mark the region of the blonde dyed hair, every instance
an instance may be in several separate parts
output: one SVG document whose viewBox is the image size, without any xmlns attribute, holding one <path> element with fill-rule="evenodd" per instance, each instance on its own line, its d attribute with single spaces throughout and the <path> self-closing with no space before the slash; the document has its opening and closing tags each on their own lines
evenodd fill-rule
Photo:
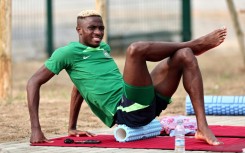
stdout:
<svg viewBox="0 0 245 153">
<path fill-rule="evenodd" d="M 77 16 L 77 18 L 83 18 L 91 16 L 100 16 L 101 17 L 100 13 L 99 13 L 95 10 L 84 10 L 80 12 Z"/>
</svg>

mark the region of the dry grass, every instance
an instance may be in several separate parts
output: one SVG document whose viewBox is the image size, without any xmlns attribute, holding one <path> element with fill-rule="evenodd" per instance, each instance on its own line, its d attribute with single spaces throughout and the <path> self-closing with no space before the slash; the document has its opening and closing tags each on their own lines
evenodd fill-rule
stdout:
<svg viewBox="0 0 245 153">
<path fill-rule="evenodd" d="M 30 136 L 30 126 L 28 110 L 27 106 L 25 86 L 29 77 L 42 65 L 43 61 L 31 61 L 27 62 L 13 63 L 13 99 L 7 102 L 1 102 L 0 105 L 1 114 L 0 123 L 1 130 L 0 131 L 0 142 L 21 140 Z M 245 76 L 245 72 L 243 68 L 243 64 L 240 52 L 227 53 L 233 49 L 229 49 L 221 51 L 214 50 L 198 58 L 200 66 L 203 76 L 205 92 L 206 95 L 244 95 L 245 91 L 245 84 L 244 80 Z M 67 130 L 69 110 L 69 102 L 72 85 L 69 78 L 65 72 L 61 72 L 61 74 L 48 82 L 48 83 L 41 88 L 41 98 L 39 111 L 42 128 L 47 137 L 56 134 L 66 134 Z M 89 109 L 87 109 L 88 106 L 84 103 L 81 110 L 78 122 L 78 129 L 85 130 L 90 130 L 98 128 L 106 128 L 99 119 L 93 115 Z M 168 109 L 162 113 L 162 115 L 185 114 L 185 100 L 186 94 L 181 84 L 173 98 L 174 102 L 170 105 Z M 116 61 L 121 69 L 122 70 L 124 63 L 124 58 L 121 56 L 117 56 Z M 149 69 L 151 69 L 155 64 L 149 63 Z"/>
</svg>

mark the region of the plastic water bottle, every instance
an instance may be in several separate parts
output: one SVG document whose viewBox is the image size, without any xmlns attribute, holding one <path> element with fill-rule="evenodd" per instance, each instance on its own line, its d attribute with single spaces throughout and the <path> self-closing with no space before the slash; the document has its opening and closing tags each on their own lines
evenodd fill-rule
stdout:
<svg viewBox="0 0 245 153">
<path fill-rule="evenodd" d="M 177 122 L 177 126 L 175 128 L 175 153 L 185 153 L 185 129 L 183 124 L 183 120 L 181 119 L 180 118 Z"/>
</svg>

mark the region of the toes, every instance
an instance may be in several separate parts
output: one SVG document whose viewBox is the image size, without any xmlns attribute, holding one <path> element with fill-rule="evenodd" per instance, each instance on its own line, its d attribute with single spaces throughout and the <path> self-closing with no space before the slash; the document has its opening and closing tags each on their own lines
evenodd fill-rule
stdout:
<svg viewBox="0 0 245 153">
<path fill-rule="evenodd" d="M 215 141 L 210 144 L 212 145 L 220 145 L 225 144 L 223 142 L 219 141 Z"/>
<path fill-rule="evenodd" d="M 220 40 L 224 40 L 226 37 L 227 36 L 222 36 L 221 35 Z"/>
<path fill-rule="evenodd" d="M 224 26 L 221 27 L 222 30 L 226 30 L 227 28 Z"/>
<path fill-rule="evenodd" d="M 221 35 L 226 35 L 227 33 L 227 28 L 223 26 L 223 28 L 222 26 L 219 30 L 218 28 L 218 33 Z"/>
<path fill-rule="evenodd" d="M 220 34 L 219 38 L 220 40 L 224 40 L 226 38 L 227 34 L 225 33 L 221 33 L 223 34 Z"/>
</svg>

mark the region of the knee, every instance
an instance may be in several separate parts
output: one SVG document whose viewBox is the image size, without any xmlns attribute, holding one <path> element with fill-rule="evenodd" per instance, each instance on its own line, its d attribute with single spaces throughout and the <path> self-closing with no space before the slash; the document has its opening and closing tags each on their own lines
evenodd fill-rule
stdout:
<svg viewBox="0 0 245 153">
<path fill-rule="evenodd" d="M 126 53 L 128 57 L 132 57 L 136 58 L 135 57 L 144 55 L 144 51 L 145 49 L 143 48 L 146 48 L 146 44 L 143 42 L 142 42 L 138 41 L 140 42 L 135 42 L 129 45 L 129 47 L 127 49 Z"/>
<path fill-rule="evenodd" d="M 190 48 L 184 48 L 179 50 L 178 50 L 176 54 L 176 55 L 181 63 L 186 64 L 193 64 L 197 63 L 197 60 L 193 52 Z"/>
</svg>

